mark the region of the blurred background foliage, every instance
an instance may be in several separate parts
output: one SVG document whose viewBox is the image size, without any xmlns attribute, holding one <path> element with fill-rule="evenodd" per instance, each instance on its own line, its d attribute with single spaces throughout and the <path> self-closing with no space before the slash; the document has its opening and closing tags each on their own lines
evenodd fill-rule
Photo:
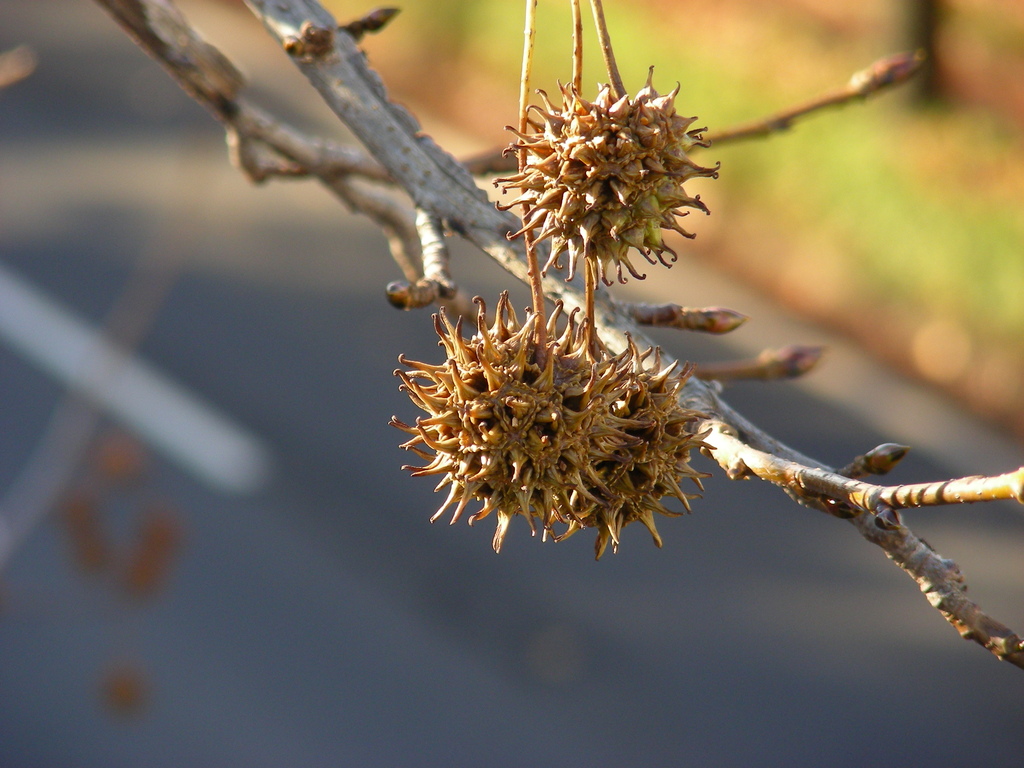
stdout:
<svg viewBox="0 0 1024 768">
<path fill-rule="evenodd" d="M 932 69 L 913 86 L 809 118 L 785 134 L 706 150 L 702 159 L 722 162 L 721 179 L 694 185 L 713 213 L 686 223 L 699 237 L 684 250 L 761 287 L 798 311 L 845 332 L 893 364 L 945 388 L 978 411 L 1024 434 L 1024 287 L 1024 5 L 1014 0 L 863 0 L 725 0 L 713 4 L 683 0 L 638 0 L 606 3 L 618 61 L 628 88 L 639 89 L 651 64 L 662 93 L 681 83 L 677 107 L 714 130 L 775 112 L 845 84 L 851 75 L 886 54 L 916 48 L 925 43 L 932 13 Z M 508 0 L 408 0 L 386 33 L 366 39 L 365 49 L 396 97 L 420 115 L 428 131 L 446 122 L 475 137 L 481 149 L 509 142 L 503 127 L 514 122 L 522 40 L 523 6 Z M 566 0 L 540 0 L 534 86 L 554 93 L 570 72 L 570 16 Z M 584 87 L 605 80 L 590 28 Z M 364 11 L 346 0 L 330 0 L 331 9 L 343 20 Z"/>
</svg>

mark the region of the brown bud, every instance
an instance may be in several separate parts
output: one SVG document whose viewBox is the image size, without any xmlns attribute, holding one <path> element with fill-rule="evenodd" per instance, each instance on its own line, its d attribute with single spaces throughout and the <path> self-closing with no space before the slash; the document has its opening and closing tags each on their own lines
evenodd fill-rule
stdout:
<svg viewBox="0 0 1024 768">
<path fill-rule="evenodd" d="M 101 698 L 108 710 L 119 716 L 137 716 L 143 711 L 150 697 L 150 686 L 147 674 L 143 666 L 135 662 L 120 660 L 106 671 L 101 683 Z"/>
<path fill-rule="evenodd" d="M 94 465 L 99 476 L 105 480 L 120 484 L 128 483 L 141 477 L 146 467 L 146 450 L 138 440 L 128 433 L 118 430 L 114 430 L 104 435 L 97 443 L 94 450 Z"/>
<path fill-rule="evenodd" d="M 182 532 L 177 513 L 171 507 L 154 507 L 144 513 L 137 541 L 131 554 L 124 577 L 124 586 L 128 593 L 134 597 L 141 598 L 150 597 L 163 587 L 182 539 Z"/>
</svg>

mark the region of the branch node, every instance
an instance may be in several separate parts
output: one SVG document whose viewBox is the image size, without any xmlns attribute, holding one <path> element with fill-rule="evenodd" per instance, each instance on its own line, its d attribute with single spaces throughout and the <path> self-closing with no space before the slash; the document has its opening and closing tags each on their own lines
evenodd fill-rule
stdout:
<svg viewBox="0 0 1024 768">
<path fill-rule="evenodd" d="M 334 49 L 334 30 L 317 26 L 309 21 L 305 21 L 299 31 L 299 35 L 287 36 L 283 41 L 284 50 L 292 57 L 305 61 L 310 61 L 328 56 Z"/>
<path fill-rule="evenodd" d="M 751 470 L 742 459 L 736 458 L 725 468 L 727 476 L 730 480 L 740 480 L 750 478 L 753 474 Z"/>
<path fill-rule="evenodd" d="M 453 300 L 457 294 L 457 288 L 452 282 L 445 283 L 431 278 L 424 278 L 412 283 L 404 281 L 395 281 L 386 285 L 386 296 L 389 303 L 396 308 L 406 310 L 421 308 L 440 302 Z"/>
<path fill-rule="evenodd" d="M 887 505 L 879 505 L 874 516 L 874 522 L 877 527 L 886 531 L 892 531 L 897 530 L 903 526 L 901 518 L 897 512 Z"/>
</svg>

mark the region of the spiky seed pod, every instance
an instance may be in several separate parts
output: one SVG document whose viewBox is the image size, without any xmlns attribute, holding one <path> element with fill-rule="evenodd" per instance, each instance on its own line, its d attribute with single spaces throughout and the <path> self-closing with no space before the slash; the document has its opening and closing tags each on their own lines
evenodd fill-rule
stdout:
<svg viewBox="0 0 1024 768">
<path fill-rule="evenodd" d="M 628 385 L 617 400 L 610 404 L 611 417 L 618 434 L 612 449 L 596 454 L 593 475 L 600 479 L 602 489 L 593 492 L 606 503 L 587 508 L 596 519 L 584 518 L 580 523 L 599 528 L 594 550 L 599 559 L 610 541 L 617 551 L 621 529 L 633 521 L 640 521 L 649 531 L 657 547 L 662 547 L 662 540 L 656 528 L 654 514 L 674 516 L 679 514 L 666 508 L 661 499 L 669 496 L 677 498 L 689 513 L 691 499 L 698 495 L 684 493 L 679 485 L 688 477 L 702 490 L 700 479 L 706 475 L 693 469 L 689 462 L 691 449 L 703 447 L 702 436 L 693 433 L 692 424 L 700 414 L 681 407 L 678 393 L 694 369 L 691 363 L 676 373 L 675 366 L 661 367 L 660 350 L 648 350 L 641 354 L 630 341 L 630 348 L 620 356 L 626 369 Z M 652 367 L 644 365 L 653 352 Z"/>
<path fill-rule="evenodd" d="M 717 177 L 717 169 L 696 165 L 686 154 L 695 145 L 705 146 L 698 129 L 689 128 L 696 119 L 679 116 L 673 104 L 680 87 L 665 95 L 659 95 L 652 85 L 653 67 L 644 88 L 634 97 L 614 98 L 611 86 L 602 85 L 593 103 L 582 98 L 572 86 L 561 86 L 562 106 L 554 106 L 542 91 L 545 108 L 531 107 L 529 125 L 534 131 L 521 135 L 511 149 L 526 151 L 525 169 L 495 182 L 519 195 L 501 208 L 525 205 L 524 225 L 518 234 L 532 231 L 535 242 L 551 237 L 551 255 L 544 269 L 561 268 L 561 255 L 567 253 L 570 280 L 581 258 L 594 260 L 605 283 L 613 266 L 619 282 L 625 282 L 623 268 L 636 279 L 643 278 L 630 261 L 629 248 L 636 247 L 650 264 L 673 264 L 677 254 L 663 242 L 662 229 L 671 229 L 692 238 L 675 220 L 689 208 L 708 212 L 698 196 L 688 196 L 682 184 L 693 177 Z"/>
<path fill-rule="evenodd" d="M 602 383 L 593 381 L 593 369 L 579 325 L 571 320 L 562 334 L 551 343 L 543 368 L 537 364 L 535 326 L 538 318 L 531 314 L 525 324 L 520 325 L 506 294 L 501 295 L 492 327 L 485 327 L 485 309 L 481 300 L 476 335 L 468 340 L 462 338 L 461 321 L 454 327 L 443 313 L 435 316 L 435 327 L 448 358 L 441 366 L 399 359 L 414 370 L 396 372 L 414 403 L 430 415 L 409 426 L 394 418 L 392 424 L 414 436 L 402 446 L 429 462 L 425 467 L 407 467 L 415 475 L 442 475 L 437 490 L 450 485 L 448 497 L 431 519 L 435 520 L 454 503 L 453 524 L 472 499 L 484 505 L 469 518 L 471 524 L 496 511 L 498 522 L 492 546 L 499 552 L 511 519 L 519 513 L 528 519 L 533 530 L 538 519 L 547 533 L 563 518 L 572 490 L 580 485 L 579 473 L 588 466 L 588 435 L 602 412 Z M 548 326 L 554 338 L 555 315 Z"/>
<path fill-rule="evenodd" d="M 495 511 L 498 520 L 492 546 L 499 552 L 511 521 L 517 514 L 526 517 L 534 531 L 538 520 L 545 534 L 558 540 L 585 527 L 598 527 L 598 558 L 610 540 L 617 546 L 621 528 L 637 519 L 646 524 L 660 547 L 652 513 L 670 514 L 659 501 L 665 495 L 677 496 L 688 506 L 688 496 L 677 487 L 684 476 L 698 477 L 688 465 L 688 450 L 702 443 L 686 429 L 694 414 L 679 407 L 676 396 L 688 372 L 679 377 L 670 370 L 645 371 L 643 362 L 651 352 L 640 355 L 633 345 L 620 355 L 594 354 L 585 329 L 571 314 L 561 333 L 555 333 L 560 310 L 554 311 L 548 326 L 549 340 L 543 367 L 537 364 L 535 314 L 521 325 L 503 293 L 492 326 L 486 327 L 482 300 L 475 336 L 464 340 L 460 323 L 453 326 L 443 313 L 435 316 L 435 327 L 448 356 L 444 364 L 434 365 L 399 358 L 412 371 L 395 371 L 414 403 L 429 415 L 410 426 L 395 418 L 390 422 L 413 437 L 401 446 L 428 462 L 424 467 L 408 467 L 414 476 L 441 475 L 436 491 L 448 486 L 448 497 L 430 520 L 435 520 L 454 504 L 453 524 L 472 500 L 483 505 L 468 518 L 471 524 Z"/>
</svg>

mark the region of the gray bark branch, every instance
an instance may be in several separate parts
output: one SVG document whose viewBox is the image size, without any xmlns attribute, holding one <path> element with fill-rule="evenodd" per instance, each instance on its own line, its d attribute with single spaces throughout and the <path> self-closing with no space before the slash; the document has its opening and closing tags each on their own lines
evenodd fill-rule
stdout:
<svg viewBox="0 0 1024 768">
<path fill-rule="evenodd" d="M 937 554 L 905 526 L 894 509 L 901 506 L 986 500 L 993 497 L 1021 499 L 1020 482 L 1024 469 L 1001 477 L 952 481 L 955 493 L 949 494 L 950 483 L 888 488 L 858 482 L 796 451 L 763 432 L 722 401 L 714 386 L 691 376 L 682 393 L 683 404 L 705 415 L 698 428 L 708 430 L 708 451 L 731 478 L 757 477 L 780 486 L 798 502 L 850 521 L 865 539 L 877 545 L 918 584 L 932 605 L 965 637 L 986 647 L 997 656 L 1024 670 L 1024 644 L 1019 636 L 990 617 L 966 597 L 963 578 L 955 564 Z M 378 75 L 370 69 L 356 43 L 315 0 L 245 0 L 335 114 L 353 131 L 380 169 L 372 173 L 391 180 L 411 197 L 414 207 L 478 246 L 518 279 L 526 282 L 527 270 L 522 242 L 507 240 L 521 225 L 513 215 L 497 210 L 475 184 L 468 170 L 421 132 L 415 117 L 390 101 Z M 191 95 L 204 104 L 232 130 L 266 141 L 273 132 L 249 126 L 250 108 L 237 96 L 240 86 L 228 61 L 190 31 L 168 42 L 151 21 L 188 27 L 167 0 L 96 0 L 108 8 L 141 45 L 163 64 Z M 596 320 L 601 338 L 612 351 L 622 351 L 630 336 L 638 346 L 653 346 L 634 321 L 634 311 L 619 306 L 603 291 L 596 299 Z M 314 170 L 326 147 L 301 139 L 289 150 L 281 150 L 298 134 L 287 134 L 288 141 L 270 142 L 282 156 Z M 544 281 L 546 295 L 572 309 L 585 303 L 580 279 L 566 283 L 551 274 Z M 325 172 L 310 172 L 345 200 L 334 178 Z M 420 246 L 411 209 L 407 212 L 417 252 Z M 388 217 L 366 210 L 380 224 Z M 666 364 L 673 362 L 669 355 L 661 355 Z"/>
</svg>

